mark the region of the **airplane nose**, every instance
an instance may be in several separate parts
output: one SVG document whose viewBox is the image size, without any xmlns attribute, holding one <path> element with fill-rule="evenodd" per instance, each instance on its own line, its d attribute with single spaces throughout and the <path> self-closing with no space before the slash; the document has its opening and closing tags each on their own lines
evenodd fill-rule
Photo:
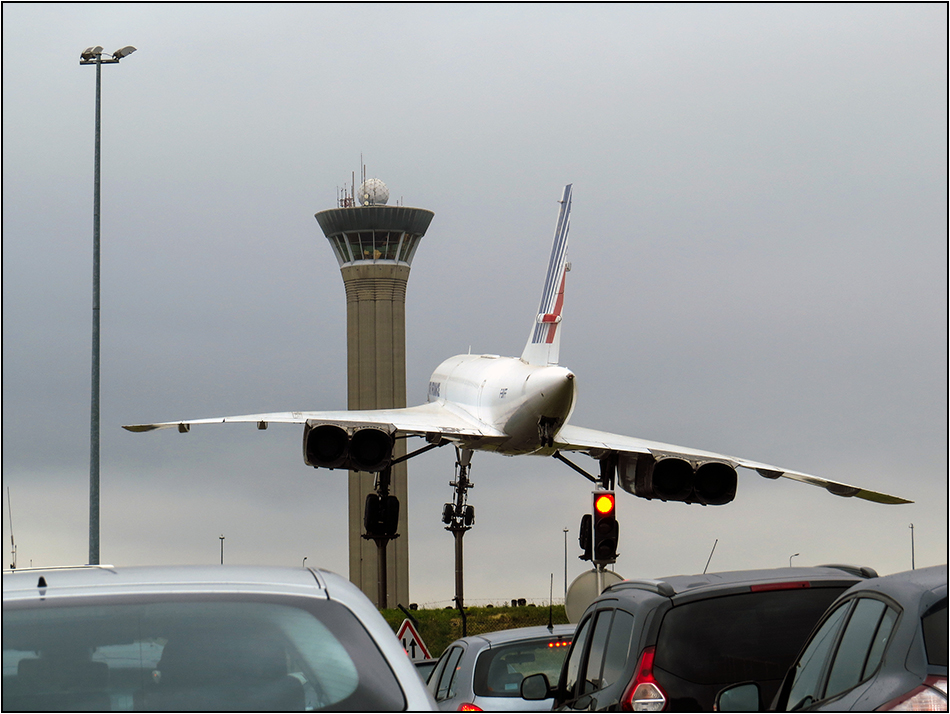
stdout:
<svg viewBox="0 0 950 714">
<path fill-rule="evenodd" d="M 570 410 L 574 401 L 576 387 L 574 374 L 568 369 L 561 367 L 551 367 L 533 377 L 538 380 L 535 386 L 539 389 L 548 406 L 558 412 L 565 412 Z"/>
</svg>

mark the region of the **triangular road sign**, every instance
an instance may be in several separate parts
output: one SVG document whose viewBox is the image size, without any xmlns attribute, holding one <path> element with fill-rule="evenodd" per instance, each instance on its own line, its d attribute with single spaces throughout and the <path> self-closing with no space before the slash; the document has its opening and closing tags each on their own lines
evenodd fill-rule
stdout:
<svg viewBox="0 0 950 714">
<path fill-rule="evenodd" d="M 432 658 L 421 637 L 413 626 L 410 620 L 406 619 L 402 623 L 398 629 L 396 635 L 402 646 L 412 661 L 418 661 Z"/>
</svg>

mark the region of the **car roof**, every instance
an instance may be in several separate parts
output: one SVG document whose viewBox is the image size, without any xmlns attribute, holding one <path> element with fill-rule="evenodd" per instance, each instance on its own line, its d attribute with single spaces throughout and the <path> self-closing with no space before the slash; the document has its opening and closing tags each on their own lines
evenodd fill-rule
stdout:
<svg viewBox="0 0 950 714">
<path fill-rule="evenodd" d="M 461 638 L 456 642 L 479 643 L 487 642 L 491 645 L 503 644 L 537 638 L 556 637 L 574 634 L 575 625 L 554 625 L 551 630 L 546 626 L 539 626 L 518 628 L 482 633 Z"/>
<path fill-rule="evenodd" d="M 3 602 L 28 599 L 97 595 L 145 593 L 198 592 L 245 592 L 295 594 L 325 598 L 329 597 L 328 586 L 332 584 L 337 591 L 347 589 L 341 582 L 342 578 L 332 573 L 313 568 L 229 565 L 139 566 L 116 567 L 107 565 L 52 568 L 32 568 L 3 571 Z"/>
<path fill-rule="evenodd" d="M 691 575 L 677 575 L 649 580 L 626 580 L 608 587 L 600 597 L 628 590 L 646 590 L 662 597 L 681 599 L 685 596 L 700 595 L 711 591 L 728 590 L 755 585 L 774 585 L 793 582 L 826 582 L 830 584 L 851 584 L 877 575 L 872 568 L 842 565 L 827 565 L 829 566 L 799 567 L 732 571 Z"/>
<path fill-rule="evenodd" d="M 901 572 L 879 577 L 865 582 L 858 583 L 849 590 L 847 594 L 859 591 L 875 591 L 889 596 L 899 602 L 909 602 L 929 593 L 933 593 L 934 597 L 947 597 L 948 574 L 947 565 L 939 565 L 930 567 Z"/>
<path fill-rule="evenodd" d="M 356 616 L 375 642 L 399 681 L 409 710 L 434 709 L 434 702 L 389 626 L 366 596 L 345 578 L 332 572 L 312 567 L 252 566 L 238 565 L 128 566 L 98 565 L 55 568 L 32 568 L 3 571 L 3 604 L 28 607 L 34 602 L 67 604 L 71 598 L 178 594 L 197 593 L 233 593 L 313 598 L 336 601 Z"/>
</svg>

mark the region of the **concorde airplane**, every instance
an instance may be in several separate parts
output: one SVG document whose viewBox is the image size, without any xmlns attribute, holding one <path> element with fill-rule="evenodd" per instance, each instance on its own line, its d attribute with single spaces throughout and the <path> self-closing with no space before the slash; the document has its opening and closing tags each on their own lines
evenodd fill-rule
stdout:
<svg viewBox="0 0 950 714">
<path fill-rule="evenodd" d="M 387 472 L 393 462 L 396 438 L 421 437 L 429 443 L 410 456 L 447 443 L 455 444 L 461 462 L 467 463 L 474 451 L 491 451 L 510 456 L 530 454 L 555 457 L 597 483 L 611 488 L 615 481 L 626 491 L 642 498 L 712 505 L 728 504 L 735 498 L 738 466 L 753 471 L 768 479 L 787 478 L 824 488 L 832 494 L 887 504 L 911 503 L 906 499 L 754 461 L 570 425 L 577 392 L 575 374 L 558 363 L 564 293 L 572 186 L 567 184 L 563 193 L 540 306 L 531 324 L 528 340 L 521 357 L 464 354 L 448 358 L 435 369 L 429 381 L 427 403 L 406 408 L 342 411 L 297 411 L 222 417 L 124 426 L 134 433 L 174 427 L 186 433 L 192 425 L 239 422 L 256 424 L 261 430 L 271 423 L 303 424 L 303 462 L 313 467 L 349 469 L 373 473 Z M 597 460 L 594 477 L 563 455 L 574 451 Z"/>
</svg>

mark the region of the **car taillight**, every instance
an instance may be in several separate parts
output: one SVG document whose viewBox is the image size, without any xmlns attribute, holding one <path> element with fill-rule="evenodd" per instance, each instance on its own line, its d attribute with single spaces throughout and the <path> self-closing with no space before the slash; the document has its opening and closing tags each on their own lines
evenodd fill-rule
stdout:
<svg viewBox="0 0 950 714">
<path fill-rule="evenodd" d="M 644 649 L 637 667 L 634 679 L 627 688 L 620 702 L 622 711 L 644 712 L 661 711 L 665 708 L 667 701 L 667 696 L 653 675 L 652 669 L 655 653 L 655 647 L 649 647 Z"/>
<path fill-rule="evenodd" d="M 484 711 L 479 707 L 472 703 L 463 703 L 458 706 L 457 711 L 464 712 L 479 712 Z"/>
<path fill-rule="evenodd" d="M 791 582 L 767 583 L 754 584 L 750 586 L 750 592 L 763 592 L 797 589 L 806 589 L 812 587 L 809 581 L 793 581 Z"/>
<path fill-rule="evenodd" d="M 926 678 L 922 685 L 878 708 L 877 711 L 948 711 L 948 680 L 944 677 L 931 676 Z"/>
</svg>

